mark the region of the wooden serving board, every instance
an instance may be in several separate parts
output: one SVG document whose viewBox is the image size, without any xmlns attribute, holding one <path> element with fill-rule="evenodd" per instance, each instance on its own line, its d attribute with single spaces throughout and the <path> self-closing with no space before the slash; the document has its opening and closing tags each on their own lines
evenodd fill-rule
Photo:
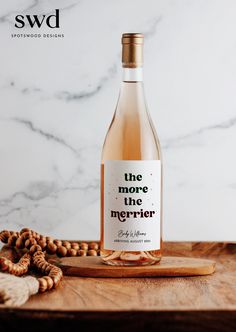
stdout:
<svg viewBox="0 0 236 332">
<path fill-rule="evenodd" d="M 214 273 L 215 269 L 215 262 L 211 260 L 205 259 L 186 257 L 163 257 L 160 263 L 154 265 L 131 267 L 110 266 L 102 263 L 100 257 L 91 257 L 88 256 L 84 257 L 69 257 L 49 259 L 50 262 L 59 266 L 63 271 L 64 275 L 84 277 L 110 277 L 114 278 L 139 277 L 167 277 L 190 276 L 208 275 Z"/>
</svg>

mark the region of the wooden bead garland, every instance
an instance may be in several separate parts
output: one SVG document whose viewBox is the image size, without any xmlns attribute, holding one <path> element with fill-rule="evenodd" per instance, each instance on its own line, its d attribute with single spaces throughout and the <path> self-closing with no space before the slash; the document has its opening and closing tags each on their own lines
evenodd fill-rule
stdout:
<svg viewBox="0 0 236 332">
<path fill-rule="evenodd" d="M 55 240 L 51 237 L 46 237 L 38 233 L 27 228 L 23 228 L 20 232 L 14 232 L 6 230 L 0 232 L 0 241 L 14 247 L 14 246 L 18 249 L 30 249 L 33 245 L 38 245 L 49 254 L 55 254 L 62 257 L 69 256 L 85 256 L 90 255 L 95 256 L 99 255 L 99 243 L 95 242 L 88 243 L 84 242 L 79 243 L 77 242 L 63 241 L 56 239 Z M 76 255 L 74 254 L 76 250 Z"/>
<path fill-rule="evenodd" d="M 28 251 L 24 253 L 18 262 L 14 263 L 10 260 L 4 257 L 0 257 L 0 270 L 18 276 L 20 276 L 27 273 L 32 265 L 36 270 L 44 276 L 38 278 L 40 293 L 57 287 L 61 280 L 63 275 L 62 270 L 58 267 L 52 264 L 48 263 L 45 257 L 46 252 L 48 255 L 55 254 L 60 257 L 71 256 L 95 256 L 99 255 L 99 244 L 95 242 L 88 243 L 84 242 L 81 243 L 68 241 L 63 241 L 50 237 L 46 237 L 34 231 L 24 227 L 20 232 L 16 232 L 4 230 L 0 233 L 0 241 L 11 246 L 21 250 L 26 248 Z"/>
<path fill-rule="evenodd" d="M 29 267 L 31 262 L 31 256 L 29 253 L 25 253 L 20 259 L 18 262 L 19 263 L 14 263 L 10 260 L 4 257 L 0 257 L 0 270 L 8 273 L 13 274 L 17 276 L 20 276 L 28 272 Z"/>
</svg>

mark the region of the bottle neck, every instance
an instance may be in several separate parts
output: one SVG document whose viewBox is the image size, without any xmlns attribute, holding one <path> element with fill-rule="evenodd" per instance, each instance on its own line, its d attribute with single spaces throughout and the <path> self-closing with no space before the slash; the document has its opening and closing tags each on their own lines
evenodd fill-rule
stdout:
<svg viewBox="0 0 236 332">
<path fill-rule="evenodd" d="M 119 96 L 117 108 L 117 113 L 123 113 L 129 115 L 146 112 L 146 107 L 144 91 L 143 87 L 142 74 L 142 67 L 135 68 L 123 68 L 123 81 L 121 84 L 120 94 Z"/>
<path fill-rule="evenodd" d="M 123 68 L 123 82 L 142 82 L 143 80 L 143 68 L 141 67 L 137 67 L 135 68 Z"/>
</svg>

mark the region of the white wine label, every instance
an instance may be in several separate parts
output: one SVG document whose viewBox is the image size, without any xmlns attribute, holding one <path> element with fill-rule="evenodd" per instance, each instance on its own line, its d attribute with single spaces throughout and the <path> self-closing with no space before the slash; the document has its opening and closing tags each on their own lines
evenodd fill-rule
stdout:
<svg viewBox="0 0 236 332">
<path fill-rule="evenodd" d="M 104 166 L 104 249 L 110 250 L 127 251 L 147 251 L 160 249 L 161 191 L 161 164 L 160 160 L 141 160 L 136 161 L 130 160 L 106 160 Z"/>
</svg>

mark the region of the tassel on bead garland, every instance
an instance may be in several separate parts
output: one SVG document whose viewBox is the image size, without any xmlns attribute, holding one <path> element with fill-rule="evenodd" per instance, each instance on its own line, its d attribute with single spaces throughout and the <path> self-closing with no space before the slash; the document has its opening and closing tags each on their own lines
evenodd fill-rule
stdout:
<svg viewBox="0 0 236 332">
<path fill-rule="evenodd" d="M 21 256 L 18 262 L 16 263 L 5 257 L 0 257 L 0 271 L 5 272 L 6 273 L 0 273 L 0 303 L 12 306 L 19 306 L 25 303 L 31 295 L 41 292 L 47 291 L 58 286 L 63 276 L 62 270 L 58 267 L 52 264 L 48 263 L 45 257 L 45 253 L 50 254 L 55 254 L 61 257 L 68 256 L 95 256 L 99 255 L 99 247 L 98 243 L 94 242 L 88 244 L 84 242 L 80 243 L 67 241 L 55 240 L 50 237 L 46 237 L 34 231 L 24 227 L 20 232 L 14 232 L 6 230 L 0 232 L 0 241 L 1 241 L 11 247 L 15 247 L 22 252 Z M 43 276 L 38 278 L 31 276 L 18 277 L 29 272 L 31 267 L 36 268 L 39 273 Z"/>
<path fill-rule="evenodd" d="M 38 280 L 34 277 L 30 276 L 23 277 L 19 277 L 3 273 L 0 273 L 0 302 L 8 306 L 20 306 L 26 302 L 30 296 L 39 293 L 39 284 Z"/>
</svg>

